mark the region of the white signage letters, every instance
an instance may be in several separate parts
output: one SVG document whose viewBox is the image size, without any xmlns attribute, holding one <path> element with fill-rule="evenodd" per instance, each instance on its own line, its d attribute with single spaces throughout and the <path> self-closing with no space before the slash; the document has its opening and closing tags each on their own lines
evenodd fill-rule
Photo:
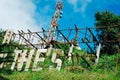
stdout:
<svg viewBox="0 0 120 80">
<path fill-rule="evenodd" d="M 5 44 L 6 42 L 8 45 L 12 37 L 13 33 L 13 31 L 11 30 L 7 30 L 7 31 L 4 37 L 2 44 Z M 5 58 L 7 55 L 7 53 L 2 54 L 1 52 L 0 56 L 1 58 Z M 2 68 L 4 64 L 4 62 L 0 64 L 0 68 Z"/>
<path fill-rule="evenodd" d="M 31 60 L 34 54 L 35 50 L 33 49 L 32 49 L 29 54 L 28 58 L 25 60 L 27 60 L 26 64 L 25 71 L 29 71 L 28 70 L 30 66 Z"/>
<path fill-rule="evenodd" d="M 11 69 L 12 70 L 16 69 L 16 70 L 20 71 L 24 69 L 24 71 L 28 71 L 30 67 L 31 66 L 32 66 L 32 71 L 39 71 L 43 69 L 45 67 L 41 67 L 40 65 L 37 64 L 42 62 L 43 64 L 44 62 L 46 58 L 44 57 L 48 56 L 46 57 L 50 57 L 51 61 L 53 64 L 57 64 L 57 66 L 55 67 L 59 72 L 60 70 L 62 65 L 62 61 L 59 56 L 64 56 L 64 51 L 61 49 L 56 49 L 51 46 L 53 45 L 50 45 L 50 48 L 46 49 L 40 49 L 34 50 L 36 49 L 31 49 L 30 51 L 26 50 L 14 50 L 14 62 L 12 62 Z M 2 43 L 3 44 L 7 43 L 8 44 L 10 42 L 13 32 L 12 30 L 8 30 L 6 33 Z M 68 60 L 69 62 L 72 61 L 72 56 L 74 45 L 72 44 L 69 49 L 68 56 Z M 101 44 L 99 42 L 99 44 L 96 55 L 97 57 L 95 61 L 97 64 L 98 62 L 98 61 L 100 53 Z M 3 54 L 0 54 L 1 59 L 2 58 L 5 58 L 7 55 L 7 53 Z M 0 64 L 0 68 L 1 68 L 5 65 L 4 64 L 5 63 Z M 53 68 L 50 64 L 49 66 L 49 69 Z M 24 66 L 24 62 L 26 63 L 25 68 Z M 31 65 L 31 64 L 33 60 L 33 64 Z M 50 56 L 51 54 L 52 56 L 52 57 Z M 41 55 L 43 54 L 44 56 Z"/>
<path fill-rule="evenodd" d="M 19 54 L 23 51 L 21 50 L 15 50 L 14 53 L 15 53 L 14 62 L 12 63 L 11 70 L 14 70 L 15 65 L 17 61 Z"/>
<path fill-rule="evenodd" d="M 13 33 L 13 31 L 11 30 L 7 30 L 7 31 L 4 37 L 2 44 L 7 43 L 9 43 L 12 37 Z"/>
<path fill-rule="evenodd" d="M 41 53 L 46 53 L 47 51 L 47 49 L 38 49 L 35 59 L 33 66 L 33 69 L 31 70 L 36 71 L 42 70 L 42 67 L 37 67 L 37 63 L 40 62 L 44 62 L 45 58 L 43 57 L 41 57 Z"/>
</svg>

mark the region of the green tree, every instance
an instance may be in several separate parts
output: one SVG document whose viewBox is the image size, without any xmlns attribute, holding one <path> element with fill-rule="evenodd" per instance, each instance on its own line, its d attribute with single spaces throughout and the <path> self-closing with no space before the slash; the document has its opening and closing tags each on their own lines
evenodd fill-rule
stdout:
<svg viewBox="0 0 120 80">
<path fill-rule="evenodd" d="M 96 25 L 96 29 L 98 33 L 98 37 L 99 41 L 103 42 L 101 43 L 102 45 L 102 52 L 105 53 L 110 54 L 117 53 L 118 49 L 120 49 L 120 16 L 115 14 L 108 11 L 105 11 L 101 12 L 96 12 L 95 16 L 96 20 L 96 24 L 94 25 Z"/>
</svg>

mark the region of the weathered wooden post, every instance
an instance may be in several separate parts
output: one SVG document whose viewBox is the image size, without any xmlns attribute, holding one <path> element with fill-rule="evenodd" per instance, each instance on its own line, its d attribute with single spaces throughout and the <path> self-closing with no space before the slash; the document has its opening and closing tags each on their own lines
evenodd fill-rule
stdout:
<svg viewBox="0 0 120 80">
<path fill-rule="evenodd" d="M 71 62 L 72 58 L 72 54 L 73 48 L 73 46 L 74 48 L 73 43 L 69 49 L 68 56 L 68 61 Z"/>
<path fill-rule="evenodd" d="M 100 53 L 101 44 L 99 43 L 96 54 L 97 59 L 96 57 L 95 62 L 97 64 L 99 59 Z"/>
</svg>

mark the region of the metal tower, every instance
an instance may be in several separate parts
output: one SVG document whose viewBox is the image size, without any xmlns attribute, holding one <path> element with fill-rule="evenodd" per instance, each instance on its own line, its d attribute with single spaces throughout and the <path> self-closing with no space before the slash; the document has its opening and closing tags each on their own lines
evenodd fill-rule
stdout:
<svg viewBox="0 0 120 80">
<path fill-rule="evenodd" d="M 56 40 L 56 33 L 57 35 L 56 31 L 59 25 L 58 24 L 58 19 L 63 17 L 62 16 L 63 11 L 62 13 L 63 4 L 61 0 L 58 0 L 56 5 L 54 14 L 52 18 L 50 26 L 50 28 L 49 32 L 50 30 L 49 34 L 48 38 L 49 36 L 48 41 L 55 40 Z"/>
</svg>

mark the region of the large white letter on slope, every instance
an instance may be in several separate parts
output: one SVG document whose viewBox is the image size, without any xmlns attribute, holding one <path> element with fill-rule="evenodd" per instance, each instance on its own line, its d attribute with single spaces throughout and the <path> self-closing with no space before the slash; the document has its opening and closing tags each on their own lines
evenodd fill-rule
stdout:
<svg viewBox="0 0 120 80">
<path fill-rule="evenodd" d="M 26 58 L 27 54 L 26 55 L 27 51 L 28 50 L 24 50 L 21 54 L 20 52 L 20 58 L 18 58 L 18 62 L 17 69 L 19 71 L 21 71 L 23 66 L 23 63 L 26 62 Z"/>
<path fill-rule="evenodd" d="M 40 62 L 44 62 L 45 58 L 44 57 L 40 57 L 41 53 L 46 53 L 47 51 L 47 49 L 38 49 L 35 59 L 33 65 L 33 69 L 31 70 L 35 71 L 39 71 L 42 70 L 42 67 L 37 67 L 37 63 Z"/>
<path fill-rule="evenodd" d="M 60 71 L 62 64 L 62 60 L 60 59 L 56 59 L 57 55 L 57 54 L 63 56 L 64 56 L 64 51 L 60 49 L 49 48 L 48 51 L 47 55 L 48 57 L 51 53 L 51 51 L 53 51 L 51 60 L 52 62 L 57 64 L 56 70 L 57 69 L 59 71 Z M 48 69 L 51 69 L 51 65 L 50 68 Z"/>
<path fill-rule="evenodd" d="M 29 54 L 28 58 L 25 60 L 27 60 L 26 64 L 25 71 L 29 71 L 28 70 L 30 66 L 30 63 L 33 55 L 34 55 L 35 50 L 33 49 L 32 49 Z"/>
<path fill-rule="evenodd" d="M 14 70 L 15 65 L 18 59 L 20 53 L 22 53 L 22 50 L 15 50 L 14 53 L 15 53 L 14 62 L 12 63 L 11 70 Z"/>
<path fill-rule="evenodd" d="M 12 37 L 13 33 L 13 31 L 11 30 L 7 30 L 7 31 L 4 37 L 2 44 L 7 43 L 9 43 Z"/>
<path fill-rule="evenodd" d="M 51 61 L 52 59 L 52 62 L 57 64 L 57 65 L 56 69 L 59 71 L 60 71 L 62 64 L 62 60 L 57 58 L 56 60 L 57 54 L 63 56 L 64 56 L 64 51 L 60 49 L 55 49 L 55 53 L 53 53 L 52 57 Z"/>
<path fill-rule="evenodd" d="M 28 52 L 28 57 L 25 56 L 27 56 L 26 52 L 27 54 L 27 50 L 24 50 L 22 53 L 22 50 L 15 50 L 15 55 L 14 62 L 12 64 L 11 69 L 13 70 L 17 61 L 18 61 L 17 70 L 21 71 L 20 70 L 22 69 L 24 61 L 25 63 L 26 61 L 25 71 L 29 71 L 28 70 L 30 66 L 30 63 L 33 55 L 35 51 L 33 48 L 30 52 L 29 54 Z M 19 55 L 20 55 L 20 56 L 19 57 Z"/>
</svg>

